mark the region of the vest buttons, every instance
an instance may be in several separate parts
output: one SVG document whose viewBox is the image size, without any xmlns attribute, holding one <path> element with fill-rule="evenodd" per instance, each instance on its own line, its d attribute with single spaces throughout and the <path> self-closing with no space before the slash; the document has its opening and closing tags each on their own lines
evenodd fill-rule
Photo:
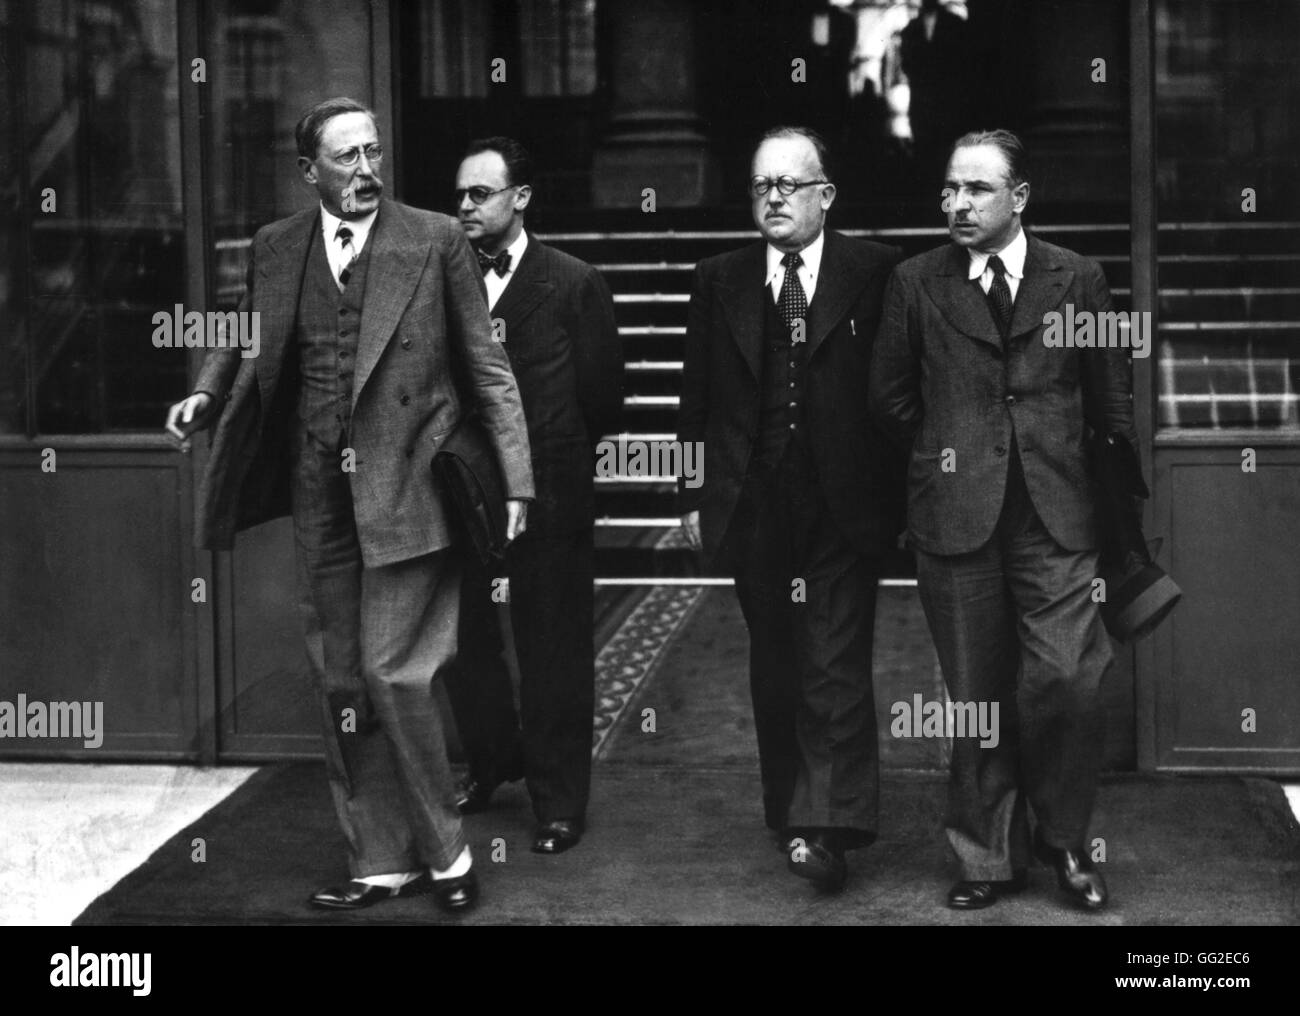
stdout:
<svg viewBox="0 0 1300 1016">
<path fill-rule="evenodd" d="M 399 401 L 401 405 L 405 406 L 410 403 L 410 396 L 405 394 L 400 397 Z"/>
<path fill-rule="evenodd" d="M 411 340 L 408 338 L 404 338 L 401 342 L 401 347 L 408 350 L 411 346 Z"/>
<path fill-rule="evenodd" d="M 997 456 L 1001 456 L 1005 455 L 1007 450 L 1005 445 L 998 444 L 994 450 Z"/>
<path fill-rule="evenodd" d="M 1013 395 L 1007 395 L 1004 400 L 1007 406 L 1014 406 L 1017 402 L 1017 398 Z"/>
</svg>

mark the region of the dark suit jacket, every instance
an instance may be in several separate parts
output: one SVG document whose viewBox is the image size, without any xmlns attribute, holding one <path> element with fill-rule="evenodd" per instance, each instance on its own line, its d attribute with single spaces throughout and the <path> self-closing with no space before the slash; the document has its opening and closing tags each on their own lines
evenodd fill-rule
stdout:
<svg viewBox="0 0 1300 1016">
<path fill-rule="evenodd" d="M 908 518 L 909 538 L 924 552 L 949 555 L 975 551 L 991 537 L 1003 503 L 1011 438 L 1014 430 L 1032 502 L 1054 540 L 1070 551 L 1096 547 L 1093 494 L 1085 456 L 1085 425 L 1125 436 L 1136 447 L 1128 349 L 1047 348 L 1043 343 L 1044 315 L 1072 303 L 1076 311 L 1109 312 L 1110 294 L 1100 267 L 1093 261 L 1029 235 L 1024 275 L 1015 300 L 1009 340 L 1004 344 L 979 284 L 968 277 L 968 251 L 952 243 L 899 264 L 890 282 L 871 377 L 870 399 L 873 416 L 910 452 Z M 942 470 L 945 448 L 954 450 L 953 471 Z"/>
<path fill-rule="evenodd" d="M 479 410 L 498 453 L 509 497 L 527 498 L 533 495 L 528 438 L 517 386 L 500 343 L 493 341 L 483 298 L 481 273 L 459 223 L 449 217 L 383 200 L 369 240 L 370 258 L 355 367 L 352 401 L 352 442 L 357 466 L 352 485 L 356 527 L 365 565 L 374 566 L 409 559 L 450 545 L 447 516 L 431 472 L 430 461 L 472 400 Z M 244 360 L 236 349 L 210 351 L 195 387 L 225 404 L 216 423 L 211 455 L 199 487 L 195 543 L 213 549 L 231 547 L 235 531 L 289 512 L 290 441 L 294 432 L 298 378 L 294 330 L 301 283 L 314 231 L 319 229 L 319 209 L 308 209 L 265 227 L 254 236 L 241 310 L 260 313 L 260 356 Z M 453 361 L 459 362 L 470 387 L 462 391 L 451 381 Z"/>
<path fill-rule="evenodd" d="M 602 436 L 617 431 L 621 416 L 623 359 L 611 295 L 599 273 L 588 264 L 543 244 L 531 233 L 521 260 L 490 315 L 505 322 L 505 347 L 520 391 L 530 439 L 536 499 L 530 507 L 524 538 L 569 533 L 592 526 L 594 517 L 593 478 L 596 446 Z"/>
<path fill-rule="evenodd" d="M 902 458 L 870 421 L 865 398 L 874 338 L 880 317 L 885 281 L 900 252 L 894 247 L 853 239 L 827 229 L 820 273 L 808 314 L 805 425 L 820 482 L 835 523 L 858 551 L 875 555 L 893 548 L 902 525 Z M 697 265 L 689 308 L 678 437 L 681 441 L 704 442 L 703 485 L 692 490 L 679 481 L 679 511 L 701 511 L 701 533 L 707 560 L 725 566 L 734 563 L 731 547 L 718 556 L 738 501 L 758 435 L 762 364 L 763 300 L 773 299 L 764 284 L 766 242 L 759 242 L 740 250 L 703 260 Z"/>
</svg>

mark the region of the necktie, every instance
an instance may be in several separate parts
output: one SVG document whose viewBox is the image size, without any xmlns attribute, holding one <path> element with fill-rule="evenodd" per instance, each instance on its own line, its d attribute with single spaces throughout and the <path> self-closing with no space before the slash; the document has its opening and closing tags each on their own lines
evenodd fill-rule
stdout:
<svg viewBox="0 0 1300 1016">
<path fill-rule="evenodd" d="M 788 329 L 793 329 L 796 320 L 806 318 L 808 307 L 806 294 L 796 271 L 804 263 L 799 253 L 786 253 L 780 261 L 785 267 L 785 273 L 781 291 L 778 300 L 778 311 L 783 322 Z"/>
<path fill-rule="evenodd" d="M 1011 323 L 1013 302 L 1006 276 L 1005 266 L 996 254 L 988 258 L 988 266 L 995 273 L 987 297 L 990 309 L 1003 337 L 1007 337 Z"/>
<path fill-rule="evenodd" d="M 481 249 L 476 252 L 480 268 L 485 276 L 489 270 L 495 270 L 498 277 L 504 277 L 508 272 L 512 257 L 508 250 L 499 252 L 495 257 L 486 254 Z"/>
<path fill-rule="evenodd" d="M 352 243 L 353 234 L 350 228 L 345 224 L 341 224 L 336 233 L 336 239 L 341 242 L 343 253 L 346 259 L 344 265 L 340 271 L 338 279 L 338 284 L 341 291 L 346 286 L 352 274 L 352 266 L 356 260 L 357 256 Z"/>
</svg>

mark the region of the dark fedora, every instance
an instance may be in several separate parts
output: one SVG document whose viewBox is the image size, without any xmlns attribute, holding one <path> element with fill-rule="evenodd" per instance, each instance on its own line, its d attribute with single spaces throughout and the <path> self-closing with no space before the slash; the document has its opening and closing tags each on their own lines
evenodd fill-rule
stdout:
<svg viewBox="0 0 1300 1016">
<path fill-rule="evenodd" d="M 1107 631 L 1119 641 L 1128 642 L 1149 635 L 1175 607 L 1182 595 L 1180 587 L 1153 561 L 1160 548 L 1159 539 L 1149 547 L 1141 529 L 1141 501 L 1149 495 L 1135 450 L 1121 435 L 1094 435 L 1089 444 L 1089 459 L 1096 490 L 1096 502 L 1100 536 L 1099 577 L 1105 582 L 1100 612 Z"/>
</svg>

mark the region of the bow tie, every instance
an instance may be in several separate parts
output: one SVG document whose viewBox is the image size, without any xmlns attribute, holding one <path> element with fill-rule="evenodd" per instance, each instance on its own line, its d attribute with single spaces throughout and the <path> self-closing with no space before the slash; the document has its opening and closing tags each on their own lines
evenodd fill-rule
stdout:
<svg viewBox="0 0 1300 1016">
<path fill-rule="evenodd" d="M 508 250 L 501 252 L 494 257 L 490 256 L 479 250 L 477 254 L 478 262 L 484 275 L 490 270 L 494 270 L 499 277 L 503 277 L 508 273 L 512 257 Z"/>
</svg>

